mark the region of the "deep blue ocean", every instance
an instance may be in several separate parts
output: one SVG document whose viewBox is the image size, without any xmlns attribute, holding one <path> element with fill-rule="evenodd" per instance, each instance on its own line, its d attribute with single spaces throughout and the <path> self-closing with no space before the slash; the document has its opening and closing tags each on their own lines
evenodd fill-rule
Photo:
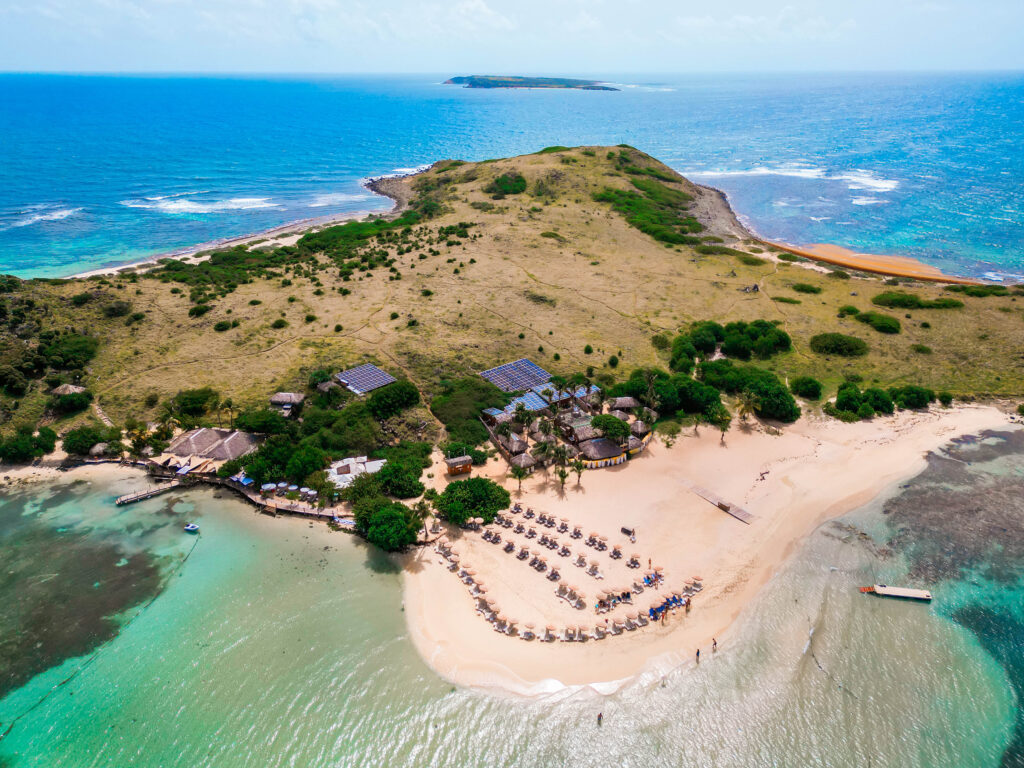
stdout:
<svg viewBox="0 0 1024 768">
<path fill-rule="evenodd" d="M 739 214 L 762 236 L 799 243 L 829 242 L 865 251 L 913 256 L 953 272 L 1012 279 L 1024 274 L 1024 81 L 1023 74 L 946 75 L 606 76 L 624 86 L 620 92 L 476 90 L 440 85 L 445 76 L 256 78 L 0 75 L 0 271 L 25 276 L 61 276 L 305 219 L 351 211 L 386 210 L 390 203 L 367 193 L 359 182 L 366 177 L 409 170 L 442 158 L 480 159 L 529 152 L 554 144 L 631 144 L 656 156 L 692 179 L 725 189 Z"/>
</svg>

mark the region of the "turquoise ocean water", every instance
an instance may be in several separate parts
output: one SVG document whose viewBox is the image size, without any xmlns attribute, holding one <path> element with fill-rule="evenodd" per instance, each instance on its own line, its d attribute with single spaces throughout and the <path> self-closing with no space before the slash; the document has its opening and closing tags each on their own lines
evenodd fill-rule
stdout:
<svg viewBox="0 0 1024 768">
<path fill-rule="evenodd" d="M 1024 616 L 1021 577 L 1023 438 L 1020 433 L 966 440 L 931 458 L 929 469 L 895 493 L 819 530 L 762 593 L 715 656 L 662 677 L 642 678 L 609 697 L 576 688 L 535 700 L 512 700 L 453 687 L 433 675 L 418 656 L 404 628 L 399 575 L 393 563 L 350 537 L 299 520 L 264 518 L 238 501 L 205 490 L 116 509 L 110 499 L 142 482 L 135 476 L 105 485 L 65 482 L 11 492 L 0 501 L 0 535 L 7 569 L 21 578 L 0 583 L 4 631 L 45 626 L 51 614 L 67 634 L 96 633 L 105 590 L 122 589 L 116 633 L 72 657 L 51 656 L 33 676 L 0 697 L 0 766 L 363 766 L 605 765 L 642 766 L 1021 766 L 1024 737 L 1020 706 Z M 861 583 L 930 579 L 938 598 L 930 607 L 862 596 Z M 180 524 L 190 518 L 202 522 L 198 540 L 181 535 Z M 148 579 L 150 565 L 160 573 L 159 586 Z M 47 653 L 45 638 L 32 659 Z M 140 588 L 124 594 L 125 580 Z"/>
<path fill-rule="evenodd" d="M 472 90 L 438 84 L 448 75 L 362 78 L 215 78 L 0 75 L 0 271 L 25 276 L 60 276 L 318 216 L 388 208 L 388 202 L 369 195 L 359 184 L 367 176 L 400 172 L 447 157 L 473 160 L 530 152 L 551 145 L 632 143 L 698 181 L 725 189 L 739 213 L 763 236 L 799 243 L 828 242 L 868 251 L 909 255 L 959 273 L 1013 278 L 1024 275 L 1024 210 L 1020 201 L 1024 168 L 1024 76 L 1017 74 L 952 75 L 604 76 L 624 85 L 620 92 Z"/>
</svg>

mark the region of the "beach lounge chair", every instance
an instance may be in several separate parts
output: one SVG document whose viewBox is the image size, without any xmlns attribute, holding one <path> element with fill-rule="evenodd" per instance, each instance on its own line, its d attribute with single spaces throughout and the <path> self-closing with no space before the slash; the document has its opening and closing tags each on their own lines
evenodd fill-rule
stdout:
<svg viewBox="0 0 1024 768">
<path fill-rule="evenodd" d="M 572 531 L 571 538 L 576 539 L 580 539 L 583 535 L 579 526 L 575 526 Z"/>
<path fill-rule="evenodd" d="M 518 523 L 515 528 L 515 533 L 519 534 L 523 534 L 525 531 L 525 527 L 522 523 Z"/>
<path fill-rule="evenodd" d="M 526 559 L 529 555 L 529 550 L 524 546 L 517 555 L 517 559 L 521 561 Z"/>
</svg>

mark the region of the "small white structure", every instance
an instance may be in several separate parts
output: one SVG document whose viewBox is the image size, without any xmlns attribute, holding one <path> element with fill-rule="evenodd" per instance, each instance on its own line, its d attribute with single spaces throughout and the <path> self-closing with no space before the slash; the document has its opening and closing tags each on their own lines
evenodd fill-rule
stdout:
<svg viewBox="0 0 1024 768">
<path fill-rule="evenodd" d="M 360 474 L 373 474 L 379 471 L 385 464 L 387 460 L 370 460 L 364 456 L 343 459 L 332 464 L 327 471 L 328 478 L 337 488 L 342 489 L 348 487 Z"/>
</svg>

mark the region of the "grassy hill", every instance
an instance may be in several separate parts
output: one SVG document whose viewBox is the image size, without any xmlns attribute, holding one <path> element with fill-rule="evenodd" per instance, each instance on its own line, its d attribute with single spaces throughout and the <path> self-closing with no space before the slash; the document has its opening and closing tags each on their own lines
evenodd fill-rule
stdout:
<svg viewBox="0 0 1024 768">
<path fill-rule="evenodd" d="M 111 419 L 154 418 L 162 402 L 184 389 L 208 385 L 238 404 L 263 403 L 275 390 L 304 388 L 310 371 L 373 361 L 415 383 L 428 402 L 443 381 L 526 355 L 560 375 L 592 369 L 595 380 L 609 382 L 640 366 L 666 366 L 669 352 L 651 339 L 672 336 L 694 320 L 778 320 L 793 339 L 793 350 L 760 363 L 785 379 L 807 374 L 822 380 L 830 392 L 850 374 L 884 386 L 913 383 L 971 398 L 1024 396 L 1024 296 L 1012 290 L 1003 295 L 973 296 L 926 284 L 885 285 L 878 277 L 855 276 L 785 259 L 749 238 L 718 192 L 692 184 L 655 159 L 628 147 L 552 148 L 531 155 L 476 163 L 443 160 L 416 177 L 390 181 L 393 196 L 413 201 L 397 224 L 381 222 L 328 228 L 284 247 L 261 245 L 217 255 L 205 265 L 188 260 L 101 278 L 59 281 L 6 281 L 0 363 L 17 366 L 38 353 L 39 335 L 49 330 L 93 335 L 101 345 L 81 373 L 44 368 L 21 395 L 4 394 L 0 402 L 4 430 L 41 419 L 53 381 L 81 378 Z M 828 331 L 861 337 L 870 349 L 862 358 L 825 357 L 810 350 L 810 338 Z M 871 299 L 888 290 L 921 297 L 913 308 L 876 306 Z M 897 318 L 900 331 L 873 315 L 862 323 L 844 305 Z M 920 308 L 941 297 L 964 303 L 957 308 Z M 436 425 L 422 405 L 408 420 Z"/>
</svg>

